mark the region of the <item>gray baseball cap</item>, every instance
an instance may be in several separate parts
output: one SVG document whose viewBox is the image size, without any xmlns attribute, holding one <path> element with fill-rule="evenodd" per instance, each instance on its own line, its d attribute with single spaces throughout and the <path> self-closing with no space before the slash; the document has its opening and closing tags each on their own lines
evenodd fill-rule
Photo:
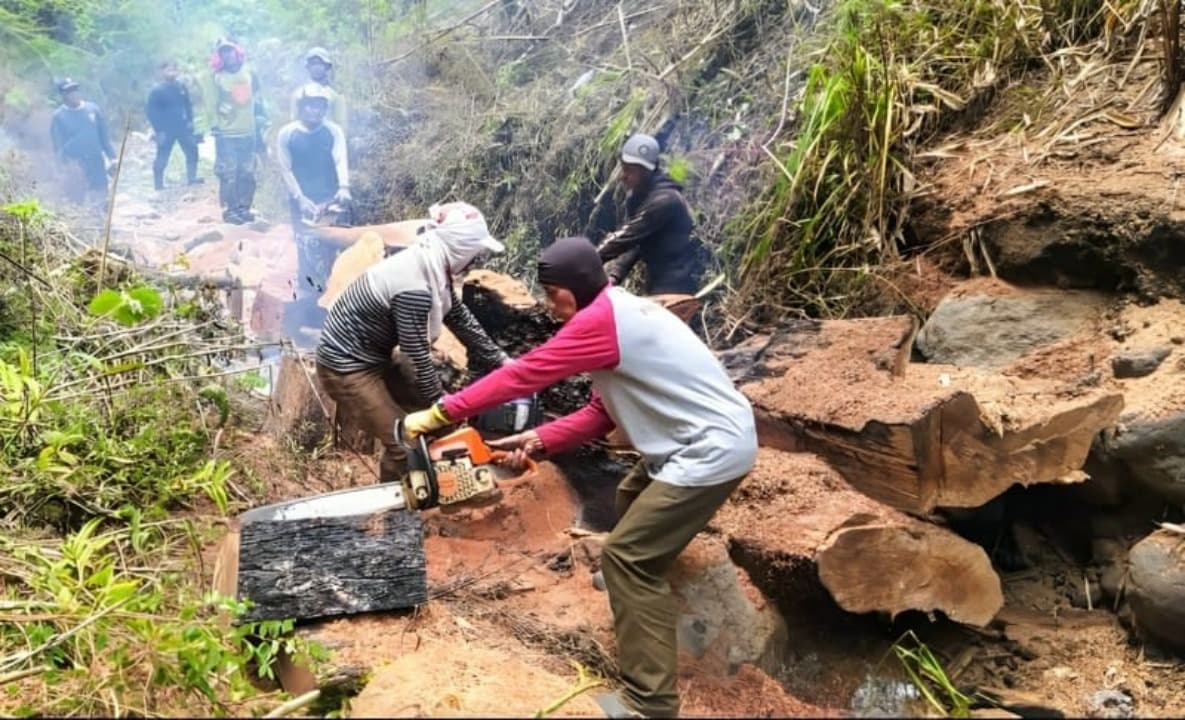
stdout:
<svg viewBox="0 0 1185 720">
<path fill-rule="evenodd" d="M 659 155 L 659 144 L 652 136 L 638 133 L 628 138 L 623 147 L 621 157 L 623 163 L 639 165 L 652 171 L 656 169 Z"/>
</svg>

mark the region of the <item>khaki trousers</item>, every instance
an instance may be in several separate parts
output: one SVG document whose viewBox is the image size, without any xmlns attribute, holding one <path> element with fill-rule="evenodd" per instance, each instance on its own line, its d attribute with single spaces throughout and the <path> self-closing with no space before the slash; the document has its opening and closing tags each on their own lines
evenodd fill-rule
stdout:
<svg viewBox="0 0 1185 720">
<path fill-rule="evenodd" d="M 708 487 L 683 487 L 651 479 L 641 462 L 620 482 L 615 500 L 620 519 L 604 544 L 601 566 L 613 616 L 622 678 L 625 686 L 622 696 L 628 706 L 648 717 L 676 717 L 679 711 L 676 625 L 679 613 L 666 578 L 678 555 L 703 528 L 740 482 L 741 478 Z"/>
<path fill-rule="evenodd" d="M 322 385 L 335 402 L 337 419 L 348 420 L 379 440 L 383 447 L 380 465 L 380 483 L 397 482 L 406 471 L 407 463 L 406 450 L 395 440 L 394 425 L 396 420 L 404 417 L 409 412 L 427 407 L 416 397 L 414 390 L 415 371 L 408 357 L 397 352 L 389 365 L 347 373 L 341 373 L 317 363 L 317 375 Z"/>
</svg>

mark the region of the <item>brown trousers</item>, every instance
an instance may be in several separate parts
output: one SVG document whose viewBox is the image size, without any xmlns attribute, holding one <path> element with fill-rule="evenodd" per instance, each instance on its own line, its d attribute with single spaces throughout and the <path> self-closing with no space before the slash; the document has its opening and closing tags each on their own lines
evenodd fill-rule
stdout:
<svg viewBox="0 0 1185 720">
<path fill-rule="evenodd" d="M 651 479 L 640 462 L 617 487 L 616 506 L 620 519 L 604 544 L 601 567 L 613 615 L 622 678 L 625 686 L 622 695 L 627 706 L 647 717 L 676 717 L 679 711 L 676 625 L 679 613 L 666 578 L 678 555 L 704 527 L 737 486 L 742 478 L 707 487 L 683 487 Z"/>
<path fill-rule="evenodd" d="M 407 465 L 406 450 L 395 440 L 394 423 L 409 412 L 424 409 L 425 405 L 417 398 L 414 389 L 415 370 L 408 358 L 397 351 L 389 365 L 346 373 L 338 372 L 317 363 L 317 374 L 321 384 L 336 403 L 335 414 L 355 424 L 380 441 L 383 447 L 380 465 L 380 483 L 397 482 L 406 471 Z"/>
</svg>

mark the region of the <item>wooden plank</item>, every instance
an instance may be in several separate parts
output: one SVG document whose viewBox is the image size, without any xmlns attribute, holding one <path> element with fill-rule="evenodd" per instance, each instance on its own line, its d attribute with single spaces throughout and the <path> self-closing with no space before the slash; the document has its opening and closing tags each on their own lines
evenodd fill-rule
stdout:
<svg viewBox="0 0 1185 720">
<path fill-rule="evenodd" d="M 373 502 L 368 493 L 382 492 L 381 488 L 362 488 L 258 509 L 241 516 L 237 577 L 238 598 L 249 599 L 255 604 L 243 620 L 296 618 L 301 619 L 413 607 L 427 601 L 427 593 L 422 521 L 417 513 L 391 507 L 368 513 L 365 503 Z M 331 514 L 356 495 L 361 511 L 349 510 L 352 514 Z M 287 513 L 286 508 L 303 503 L 311 510 L 299 513 Z M 324 503 L 323 514 L 315 508 L 318 500 Z"/>
</svg>

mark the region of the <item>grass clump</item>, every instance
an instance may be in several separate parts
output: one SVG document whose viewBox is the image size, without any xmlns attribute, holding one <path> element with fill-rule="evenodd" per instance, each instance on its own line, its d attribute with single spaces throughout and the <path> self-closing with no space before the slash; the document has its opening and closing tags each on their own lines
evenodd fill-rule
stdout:
<svg viewBox="0 0 1185 720">
<path fill-rule="evenodd" d="M 919 186 L 912 172 L 914 152 L 943 128 L 981 107 L 994 91 L 1060 47 L 1086 41 L 1106 29 L 1110 15 L 1125 9 L 1096 0 L 1047 0 L 1031 3 L 973 0 L 845 0 L 832 11 L 827 43 L 807 72 L 785 137 L 766 143 L 768 185 L 729 226 L 740 305 L 776 313 L 795 307 L 820 316 L 843 314 L 852 303 L 852 292 L 880 261 L 895 258 L 905 243 L 910 203 Z"/>
<path fill-rule="evenodd" d="M 98 258 L 31 200 L 5 206 L 0 214 L 0 279 L 9 290 L 0 297 L 4 321 L 0 328 L 0 515 L 0 709 L 2 716 L 251 715 L 279 703 L 261 682 L 273 679 L 278 652 L 319 657 L 318 650 L 290 638 L 291 622 L 231 623 L 246 606 L 205 594 L 202 546 L 211 541 L 231 510 L 253 500 L 235 482 L 235 468 L 218 454 L 218 443 L 235 419 L 236 371 L 226 365 L 252 347 L 212 299 L 145 285 L 127 266 Z M 96 268 L 107 264 L 106 283 L 99 289 Z"/>
</svg>

